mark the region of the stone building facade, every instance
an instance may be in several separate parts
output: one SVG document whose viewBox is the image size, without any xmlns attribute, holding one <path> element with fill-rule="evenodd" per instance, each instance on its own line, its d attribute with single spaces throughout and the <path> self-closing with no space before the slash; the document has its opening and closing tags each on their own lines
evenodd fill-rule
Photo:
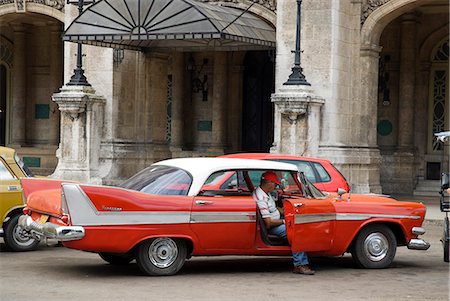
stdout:
<svg viewBox="0 0 450 301">
<path fill-rule="evenodd" d="M 105 42 L 105 47 L 83 44 L 83 68 L 91 86 L 75 87 L 67 85 L 75 67 L 77 48 L 75 43 L 61 42 L 62 26 L 66 31 L 78 15 L 77 8 L 62 1 L 46 0 L 0 0 L 1 121 L 1 143 L 15 147 L 39 173 L 97 183 L 114 184 L 159 159 L 184 156 L 211 156 L 240 151 L 266 151 L 327 158 L 335 164 L 347 178 L 356 192 L 412 193 L 422 181 L 431 180 L 449 168 L 449 148 L 433 140 L 433 133 L 449 129 L 449 76 L 448 71 L 449 1 L 435 0 L 420 1 L 414 0 L 303 0 L 301 15 L 301 66 L 310 86 L 284 86 L 293 66 L 296 31 L 297 0 L 272 0 L 184 1 L 239 9 L 262 20 L 276 31 L 276 48 L 247 45 L 226 48 L 228 41 L 210 43 L 200 48 L 170 40 L 150 42 L 142 50 Z M 82 41 L 98 45 L 102 42 Z"/>
</svg>

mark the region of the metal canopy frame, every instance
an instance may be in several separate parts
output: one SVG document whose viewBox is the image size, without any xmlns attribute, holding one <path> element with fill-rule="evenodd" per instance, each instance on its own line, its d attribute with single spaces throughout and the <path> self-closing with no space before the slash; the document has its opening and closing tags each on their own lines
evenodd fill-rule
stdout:
<svg viewBox="0 0 450 301">
<path fill-rule="evenodd" d="M 63 40 L 67 41 L 108 47 L 141 50 L 149 48 L 166 48 L 189 51 L 209 49 L 220 50 L 241 50 L 274 49 L 276 44 L 275 29 L 261 18 L 246 11 L 192 0 L 102 0 L 90 6 L 70 24 L 63 36 Z"/>
</svg>

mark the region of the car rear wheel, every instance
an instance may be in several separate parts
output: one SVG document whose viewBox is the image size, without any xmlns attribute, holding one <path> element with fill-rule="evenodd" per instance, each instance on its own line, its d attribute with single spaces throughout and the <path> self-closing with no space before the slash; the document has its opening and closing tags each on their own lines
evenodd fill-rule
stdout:
<svg viewBox="0 0 450 301">
<path fill-rule="evenodd" d="M 24 251 L 31 251 L 36 249 L 39 243 L 39 240 L 35 239 L 26 231 L 18 225 L 18 220 L 20 215 L 13 215 L 10 219 L 6 224 L 4 231 L 4 239 L 5 245 L 8 250 L 17 252 Z"/>
<path fill-rule="evenodd" d="M 391 264 L 396 254 L 397 242 L 395 235 L 390 228 L 384 225 L 371 225 L 361 230 L 355 241 L 352 252 L 352 256 L 355 262 L 359 267 L 373 269 L 387 268 Z"/>
<path fill-rule="evenodd" d="M 137 249 L 136 260 L 139 267 L 145 274 L 150 275 L 168 276 L 176 274 L 181 268 L 186 260 L 187 252 L 185 241 L 179 239 L 164 237 L 143 241 Z"/>
<path fill-rule="evenodd" d="M 128 254 L 111 253 L 107 253 L 101 252 L 102 253 L 98 253 L 101 258 L 107 262 L 114 265 L 125 265 L 131 262 L 134 258 L 132 255 Z"/>
</svg>

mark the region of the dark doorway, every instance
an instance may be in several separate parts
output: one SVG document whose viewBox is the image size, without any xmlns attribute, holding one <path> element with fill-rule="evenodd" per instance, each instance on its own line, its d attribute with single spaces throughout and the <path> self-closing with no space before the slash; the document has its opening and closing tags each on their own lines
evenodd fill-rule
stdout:
<svg viewBox="0 0 450 301">
<path fill-rule="evenodd" d="M 0 144 L 1 146 L 5 146 L 6 142 L 6 117 L 7 91 L 7 70 L 5 66 L 1 64 L 0 65 Z"/>
<path fill-rule="evenodd" d="M 273 142 L 273 124 L 274 106 L 271 100 L 271 95 L 274 91 L 274 69 L 273 52 L 265 51 L 252 51 L 247 53 L 244 62 L 245 69 L 244 74 L 243 100 L 242 121 L 242 151 L 247 152 L 268 152 Z"/>
</svg>

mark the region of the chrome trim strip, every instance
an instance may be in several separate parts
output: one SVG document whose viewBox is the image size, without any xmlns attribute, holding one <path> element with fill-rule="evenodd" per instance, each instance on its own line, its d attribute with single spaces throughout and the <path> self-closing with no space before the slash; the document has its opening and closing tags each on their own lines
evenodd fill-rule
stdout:
<svg viewBox="0 0 450 301">
<path fill-rule="evenodd" d="M 295 217 L 295 224 L 302 224 L 320 222 L 336 220 L 336 214 L 332 213 L 328 213 L 330 214 L 296 214 Z"/>
<path fill-rule="evenodd" d="M 193 223 L 206 223 L 227 222 L 256 222 L 256 212 L 192 212 L 190 222 Z"/>
<path fill-rule="evenodd" d="M 72 223 L 75 225 L 90 226 L 113 225 L 124 225 L 131 224 L 135 225 L 140 224 L 174 224 L 189 223 L 190 219 L 190 211 L 171 211 L 149 212 L 99 212 L 92 203 L 91 201 L 78 184 L 63 184 L 62 186 Z"/>
<path fill-rule="evenodd" d="M 420 216 L 414 216 L 400 215 L 378 214 L 364 214 L 342 213 L 320 213 L 316 214 L 295 214 L 295 224 L 301 224 L 319 222 L 330 221 L 334 220 L 345 221 L 351 221 L 366 220 L 372 218 L 382 218 L 405 219 L 420 219 Z"/>
<path fill-rule="evenodd" d="M 99 212 L 89 198 L 79 186 L 78 184 L 63 184 L 63 191 L 71 220 L 73 225 L 90 226 L 128 225 L 151 224 L 171 224 L 194 223 L 232 222 L 254 222 L 256 219 L 256 212 L 200 212 L 180 211 L 137 212 L 117 211 Z"/>
</svg>

